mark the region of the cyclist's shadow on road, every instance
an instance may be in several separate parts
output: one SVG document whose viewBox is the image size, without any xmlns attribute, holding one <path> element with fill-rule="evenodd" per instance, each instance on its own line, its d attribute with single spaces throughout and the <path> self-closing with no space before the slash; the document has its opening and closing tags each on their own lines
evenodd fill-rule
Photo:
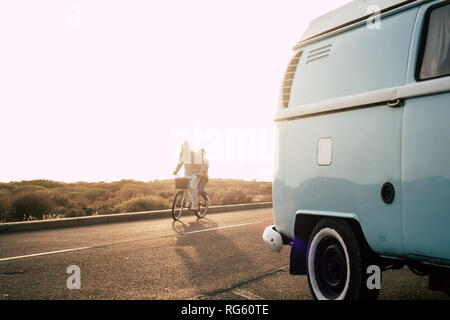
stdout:
<svg viewBox="0 0 450 320">
<path fill-rule="evenodd" d="M 222 233 L 227 231 L 213 229 L 220 227 L 213 219 L 205 218 L 187 222 L 180 220 L 173 222 L 172 226 L 175 232 L 179 233 L 176 243 L 175 252 L 182 260 L 186 273 L 189 277 L 193 288 L 197 291 L 197 294 L 203 294 L 212 290 L 229 286 L 248 279 L 249 275 L 248 271 L 252 268 L 252 261 L 239 247 L 244 248 L 246 243 L 242 241 L 242 235 L 245 240 L 245 230 L 238 231 L 244 233 L 237 237 L 236 243 Z"/>
</svg>

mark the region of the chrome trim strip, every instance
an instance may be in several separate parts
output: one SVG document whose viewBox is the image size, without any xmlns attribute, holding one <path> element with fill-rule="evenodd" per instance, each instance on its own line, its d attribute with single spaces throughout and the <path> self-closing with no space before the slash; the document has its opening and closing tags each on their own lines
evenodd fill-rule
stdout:
<svg viewBox="0 0 450 320">
<path fill-rule="evenodd" d="M 403 99 L 427 95 L 444 92 L 450 92 L 450 76 L 432 80 L 424 81 L 401 86 L 378 90 L 347 96 L 302 105 L 285 108 L 278 108 L 275 115 L 275 121 L 289 120 L 295 118 L 326 113 L 331 112 L 335 112 L 374 105 L 373 106 L 394 101 L 398 99 Z"/>
</svg>

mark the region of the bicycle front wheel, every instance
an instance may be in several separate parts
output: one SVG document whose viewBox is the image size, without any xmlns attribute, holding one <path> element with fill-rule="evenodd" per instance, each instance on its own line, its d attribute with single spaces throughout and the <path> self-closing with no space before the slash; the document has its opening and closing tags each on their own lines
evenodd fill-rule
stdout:
<svg viewBox="0 0 450 320">
<path fill-rule="evenodd" d="M 207 199 L 208 200 L 204 200 L 201 202 L 199 202 L 199 208 L 195 213 L 198 218 L 202 218 L 206 216 L 208 209 L 208 204 L 209 196 L 207 192 L 205 191 L 204 191 L 206 195 Z"/>
<path fill-rule="evenodd" d="M 183 191 L 179 191 L 175 196 L 173 201 L 172 208 L 172 218 L 176 221 L 180 218 L 184 209 L 185 200 L 184 197 L 184 193 Z"/>
</svg>

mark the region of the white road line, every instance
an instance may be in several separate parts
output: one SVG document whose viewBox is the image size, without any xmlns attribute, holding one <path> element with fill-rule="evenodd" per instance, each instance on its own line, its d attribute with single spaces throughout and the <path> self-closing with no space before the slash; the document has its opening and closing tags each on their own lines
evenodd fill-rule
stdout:
<svg viewBox="0 0 450 320">
<path fill-rule="evenodd" d="M 80 250 L 89 249 L 89 247 L 80 247 L 82 248 L 77 248 L 61 250 L 48 252 L 40 253 L 33 254 L 20 256 L 4 258 L 0 258 L 0 261 L 5 261 L 17 259 L 32 257 L 46 255 L 54 254 L 59 253 L 75 251 Z"/>
<path fill-rule="evenodd" d="M 263 300 L 265 299 L 257 295 L 247 291 L 240 289 L 236 289 L 232 291 L 233 293 L 245 298 L 249 300 Z"/>
<path fill-rule="evenodd" d="M 262 223 L 260 222 L 254 222 L 250 223 L 240 224 L 226 226 L 213 228 L 199 230 L 187 232 L 182 233 L 180 234 L 185 235 L 190 234 L 203 232 L 216 230 L 228 228 L 244 226 L 249 225 Z"/>
<path fill-rule="evenodd" d="M 2 261 L 6 261 L 24 258 L 40 256 L 54 254 L 68 252 L 82 250 L 92 248 L 90 247 L 80 247 L 82 248 L 77 248 L 61 250 L 34 254 L 20 256 L 4 258 L 0 258 L 0 262 Z M 182 233 L 180 234 L 184 235 L 210 231 L 222 229 L 229 228 L 244 226 L 262 223 L 263 222 L 250 222 L 252 223 L 239 224 L 220 227 L 205 229 L 194 231 Z"/>
</svg>

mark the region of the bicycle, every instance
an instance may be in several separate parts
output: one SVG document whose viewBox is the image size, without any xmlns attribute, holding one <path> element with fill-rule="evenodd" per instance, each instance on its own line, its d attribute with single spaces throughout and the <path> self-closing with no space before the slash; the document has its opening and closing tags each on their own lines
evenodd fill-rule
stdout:
<svg viewBox="0 0 450 320">
<path fill-rule="evenodd" d="M 189 186 L 190 180 L 189 178 L 179 178 L 178 175 L 175 179 L 175 189 L 182 189 L 177 192 L 174 198 L 172 206 L 172 218 L 176 221 L 180 218 L 184 210 L 194 211 L 195 215 L 199 218 L 203 218 L 207 214 L 208 206 L 209 194 L 205 191 L 207 199 L 198 200 L 198 210 L 191 210 L 192 202 Z"/>
</svg>

